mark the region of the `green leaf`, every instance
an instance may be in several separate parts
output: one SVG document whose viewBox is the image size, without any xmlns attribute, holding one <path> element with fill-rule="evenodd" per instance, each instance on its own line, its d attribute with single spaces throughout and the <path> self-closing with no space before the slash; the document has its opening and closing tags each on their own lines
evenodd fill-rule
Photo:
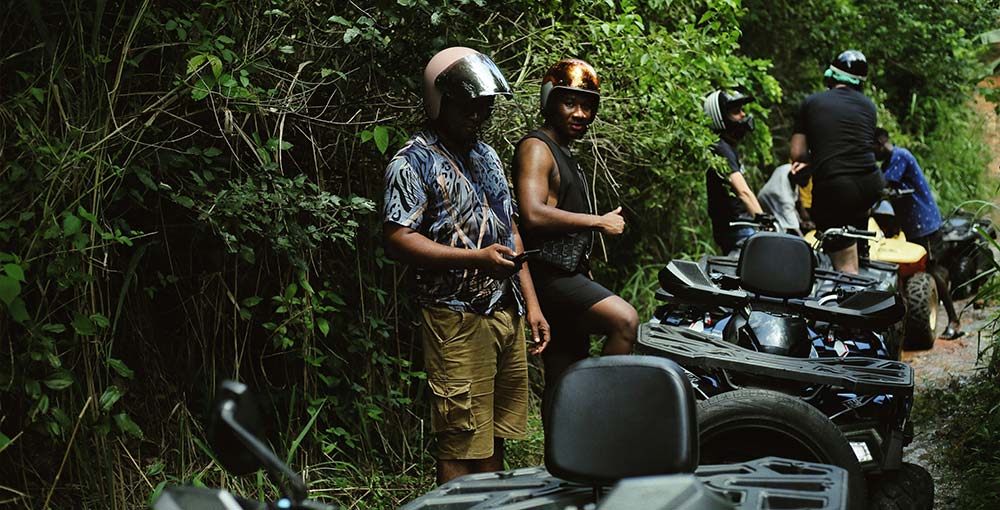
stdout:
<svg viewBox="0 0 1000 510">
<path fill-rule="evenodd" d="M 29 314 L 27 312 L 25 304 L 22 298 L 16 297 L 9 305 L 8 311 L 15 322 L 22 324 L 30 318 Z"/>
<path fill-rule="evenodd" d="M 384 155 L 388 147 L 389 138 L 388 129 L 384 126 L 376 126 L 373 131 L 373 138 L 378 149 Z"/>
<path fill-rule="evenodd" d="M 143 438 L 143 433 L 140 427 L 125 413 L 121 413 L 114 416 L 114 420 L 119 429 L 132 436 L 138 438 Z"/>
<path fill-rule="evenodd" d="M 130 379 L 134 379 L 134 371 L 127 366 L 123 361 L 114 358 L 110 358 L 107 363 L 113 370 L 121 376 Z"/>
<path fill-rule="evenodd" d="M 159 497 L 169 480 L 161 480 L 154 488 L 148 500 L 146 506 L 152 508 L 154 503 Z"/>
<path fill-rule="evenodd" d="M 39 103 L 44 103 L 44 98 L 45 92 L 42 88 L 32 87 L 28 89 L 30 93 Z"/>
<path fill-rule="evenodd" d="M 122 390 L 113 384 L 105 390 L 99 399 L 99 408 L 103 411 L 109 411 L 112 407 L 124 394 Z"/>
<path fill-rule="evenodd" d="M 172 197 L 176 203 L 184 207 L 189 209 L 194 207 L 194 201 L 189 197 L 183 195 L 175 194 Z"/>
<path fill-rule="evenodd" d="M 171 31 L 177 28 L 177 22 L 172 19 L 167 21 L 164 25 L 165 30 Z"/>
<path fill-rule="evenodd" d="M 94 324 L 90 318 L 77 312 L 74 314 L 74 318 L 72 322 L 72 325 L 77 334 L 84 336 L 91 336 L 96 334 L 96 329 Z"/>
<path fill-rule="evenodd" d="M 204 79 L 200 79 L 196 85 L 192 89 L 192 97 L 195 101 L 199 101 L 203 99 L 208 96 L 210 92 L 210 88 Z"/>
<path fill-rule="evenodd" d="M 12 440 L 6 435 L 1 432 L 0 433 L 0 452 L 4 451 L 12 442 Z"/>
<path fill-rule="evenodd" d="M 330 329 L 329 323 L 326 319 L 322 318 L 316 318 L 316 324 L 318 328 L 324 337 L 328 336 Z"/>
<path fill-rule="evenodd" d="M 19 282 L 10 276 L 0 275 L 0 301 L 9 306 L 11 305 L 15 298 L 19 297 L 21 290 L 21 286 Z"/>
<path fill-rule="evenodd" d="M 287 18 L 291 16 L 279 9 L 271 9 L 270 10 L 266 10 L 263 14 L 267 16 L 274 16 L 285 17 Z"/>
<path fill-rule="evenodd" d="M 241 305 L 245 307 L 252 307 L 258 304 L 263 301 L 263 298 L 256 296 L 252 296 L 246 298 L 241 301 Z"/>
<path fill-rule="evenodd" d="M 68 371 L 60 370 L 48 376 L 43 382 L 44 385 L 49 388 L 57 391 L 65 389 L 71 386 L 74 382 L 71 374 Z"/>
<path fill-rule="evenodd" d="M 203 54 L 198 54 L 188 60 L 186 74 L 189 75 L 193 74 L 200 67 L 203 65 L 207 58 L 207 56 Z"/>
<path fill-rule="evenodd" d="M 65 332 L 66 328 L 63 324 L 53 324 L 45 324 L 41 326 L 42 331 L 50 333 L 56 333 L 56 334 Z"/>
<path fill-rule="evenodd" d="M 82 206 L 78 206 L 77 210 L 77 214 L 82 218 L 92 223 L 96 223 L 97 219 L 96 215 L 92 214 L 84 208 Z"/>
<path fill-rule="evenodd" d="M 351 27 L 353 23 L 351 23 L 344 18 L 338 15 L 334 15 L 327 19 L 328 21 L 340 24 L 344 26 Z"/>
<path fill-rule="evenodd" d="M 222 150 L 215 147 L 210 147 L 205 149 L 202 153 L 203 156 L 211 158 L 216 157 L 222 154 Z"/>
<path fill-rule="evenodd" d="M 357 36 L 361 34 L 360 29 L 353 27 L 345 31 L 343 38 L 343 42 L 346 44 L 350 44 Z"/>
<path fill-rule="evenodd" d="M 212 55 L 208 55 L 207 58 L 208 61 L 212 70 L 213 75 L 217 79 L 219 78 L 222 72 L 222 63 L 220 58 L 216 56 Z"/>
<path fill-rule="evenodd" d="M 216 40 L 225 44 L 234 44 L 235 40 L 225 35 L 219 35 L 216 39 Z"/>
<path fill-rule="evenodd" d="M 80 218 L 70 213 L 66 213 L 66 216 L 64 217 L 62 227 L 64 236 L 69 237 L 81 231 L 82 227 L 82 222 Z"/>
<path fill-rule="evenodd" d="M 103 329 L 108 327 L 110 325 L 110 321 L 105 315 L 98 313 L 90 315 L 90 319 L 92 320 L 94 324 Z"/>
<path fill-rule="evenodd" d="M 12 278 L 16 280 L 21 282 L 25 282 L 24 272 L 22 267 L 18 264 L 5 264 L 3 267 L 5 273 Z"/>
</svg>

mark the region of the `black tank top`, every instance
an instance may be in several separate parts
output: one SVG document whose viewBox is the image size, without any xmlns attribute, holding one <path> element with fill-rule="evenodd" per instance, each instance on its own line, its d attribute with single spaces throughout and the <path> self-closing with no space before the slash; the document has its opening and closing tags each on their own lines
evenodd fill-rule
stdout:
<svg viewBox="0 0 1000 510">
<path fill-rule="evenodd" d="M 538 259 L 565 271 L 576 272 L 588 270 L 587 263 L 594 239 L 594 233 L 590 230 L 558 233 L 548 232 L 538 232 L 525 227 L 521 233 L 526 249 L 541 249 Z M 560 146 L 542 131 L 537 130 L 528 134 L 518 142 L 518 146 L 529 138 L 539 139 L 547 145 L 555 160 L 560 178 L 556 208 L 570 212 L 588 214 L 595 214 L 590 202 L 589 190 L 585 176 L 578 164 L 566 148 Z M 515 163 L 514 179 L 520 175 Z"/>
</svg>

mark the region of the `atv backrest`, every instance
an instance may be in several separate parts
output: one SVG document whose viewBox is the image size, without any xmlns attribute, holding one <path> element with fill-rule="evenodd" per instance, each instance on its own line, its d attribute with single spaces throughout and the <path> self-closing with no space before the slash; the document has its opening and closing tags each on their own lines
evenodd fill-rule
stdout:
<svg viewBox="0 0 1000 510">
<path fill-rule="evenodd" d="M 673 361 L 659 357 L 622 355 L 586 359 L 571 366 L 556 384 L 552 399 L 547 402 L 545 429 L 545 466 L 552 474 L 565 480 L 592 485 L 611 484 L 621 479 L 631 477 L 693 472 L 698 462 L 698 433 L 693 392 L 684 371 Z"/>
<path fill-rule="evenodd" d="M 741 282 L 741 288 L 749 292 L 762 295 L 785 298 L 796 298 L 808 296 L 812 290 L 816 261 L 812 250 L 808 243 L 800 237 L 782 233 L 760 232 L 748 238 L 741 252 L 737 273 Z"/>
</svg>

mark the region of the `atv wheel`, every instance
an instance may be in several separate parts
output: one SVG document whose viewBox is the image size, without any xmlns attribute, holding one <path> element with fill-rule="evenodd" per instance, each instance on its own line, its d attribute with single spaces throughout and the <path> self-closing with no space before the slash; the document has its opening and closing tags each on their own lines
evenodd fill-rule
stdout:
<svg viewBox="0 0 1000 510">
<path fill-rule="evenodd" d="M 906 321 L 904 347 L 909 350 L 927 350 L 933 347 L 936 337 L 938 297 L 938 290 L 932 276 L 924 272 L 919 272 L 910 277 L 906 283 Z"/>
<path fill-rule="evenodd" d="M 776 456 L 798 460 L 836 465 L 848 470 L 849 509 L 863 509 L 866 494 L 864 474 L 848 440 L 831 420 L 817 409 L 797 398 L 775 391 L 759 389 L 743 389 L 721 394 L 698 403 L 700 462 L 704 464 L 735 463 L 767 456 Z"/>
<path fill-rule="evenodd" d="M 885 475 L 871 486 L 872 492 L 869 499 L 869 510 L 932 510 L 934 501 L 934 481 L 930 474 L 921 466 L 909 463 L 904 463 L 899 471 Z"/>
</svg>

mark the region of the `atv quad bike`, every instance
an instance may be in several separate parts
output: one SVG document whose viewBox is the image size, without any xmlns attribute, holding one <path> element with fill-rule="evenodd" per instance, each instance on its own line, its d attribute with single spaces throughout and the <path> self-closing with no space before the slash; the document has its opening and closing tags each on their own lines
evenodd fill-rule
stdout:
<svg viewBox="0 0 1000 510">
<path fill-rule="evenodd" d="M 932 276 L 926 272 L 927 252 L 923 246 L 906 241 L 906 237 L 898 227 L 894 212 L 889 200 L 912 194 L 912 190 L 887 189 L 882 193 L 886 199 L 876 204 L 869 217 L 868 230 L 877 233 L 876 238 L 859 244 L 860 274 L 893 283 L 893 288 L 899 290 L 906 302 L 907 310 L 903 330 L 903 348 L 910 350 L 927 350 L 933 347 L 936 337 L 939 291 Z M 815 242 L 816 232 L 810 232 L 805 235 L 806 241 Z M 828 258 L 823 257 L 821 264 L 827 267 L 833 267 Z"/>
<path fill-rule="evenodd" d="M 684 510 L 846 509 L 849 496 L 845 470 L 830 465 L 769 457 L 724 465 L 698 465 L 699 453 L 698 430 L 694 396 L 684 370 L 667 359 L 643 356 L 610 356 L 584 360 L 570 367 L 556 384 L 545 421 L 545 466 L 467 475 L 448 482 L 403 506 L 401 510 L 505 510 L 587 508 L 602 510 Z"/>
<path fill-rule="evenodd" d="M 763 329 L 747 319 L 718 336 L 687 327 L 650 323 L 641 325 L 637 353 L 665 356 L 685 367 L 698 395 L 703 459 L 707 462 L 738 461 L 770 454 L 839 465 L 848 469 L 853 509 L 866 507 L 864 486 L 868 485 L 868 502 L 875 508 L 932 508 L 933 484 L 923 468 L 902 462 L 902 448 L 912 439 L 912 424 L 909 419 L 913 388 L 912 369 L 906 364 L 891 360 L 849 356 L 821 358 L 808 349 L 812 340 L 792 320 L 766 321 Z M 903 314 L 897 294 L 869 289 L 835 305 L 808 298 L 812 284 L 813 257 L 810 249 L 802 239 L 782 234 L 761 233 L 749 238 L 741 253 L 734 287 L 724 288 L 717 285 L 693 262 L 673 261 L 661 272 L 659 298 L 685 302 L 705 309 L 722 308 L 743 319 L 756 309 L 783 319 L 799 318 L 862 330 L 879 329 L 901 319 Z M 909 500 L 899 501 L 899 483 L 921 489 L 902 491 Z"/>
</svg>

